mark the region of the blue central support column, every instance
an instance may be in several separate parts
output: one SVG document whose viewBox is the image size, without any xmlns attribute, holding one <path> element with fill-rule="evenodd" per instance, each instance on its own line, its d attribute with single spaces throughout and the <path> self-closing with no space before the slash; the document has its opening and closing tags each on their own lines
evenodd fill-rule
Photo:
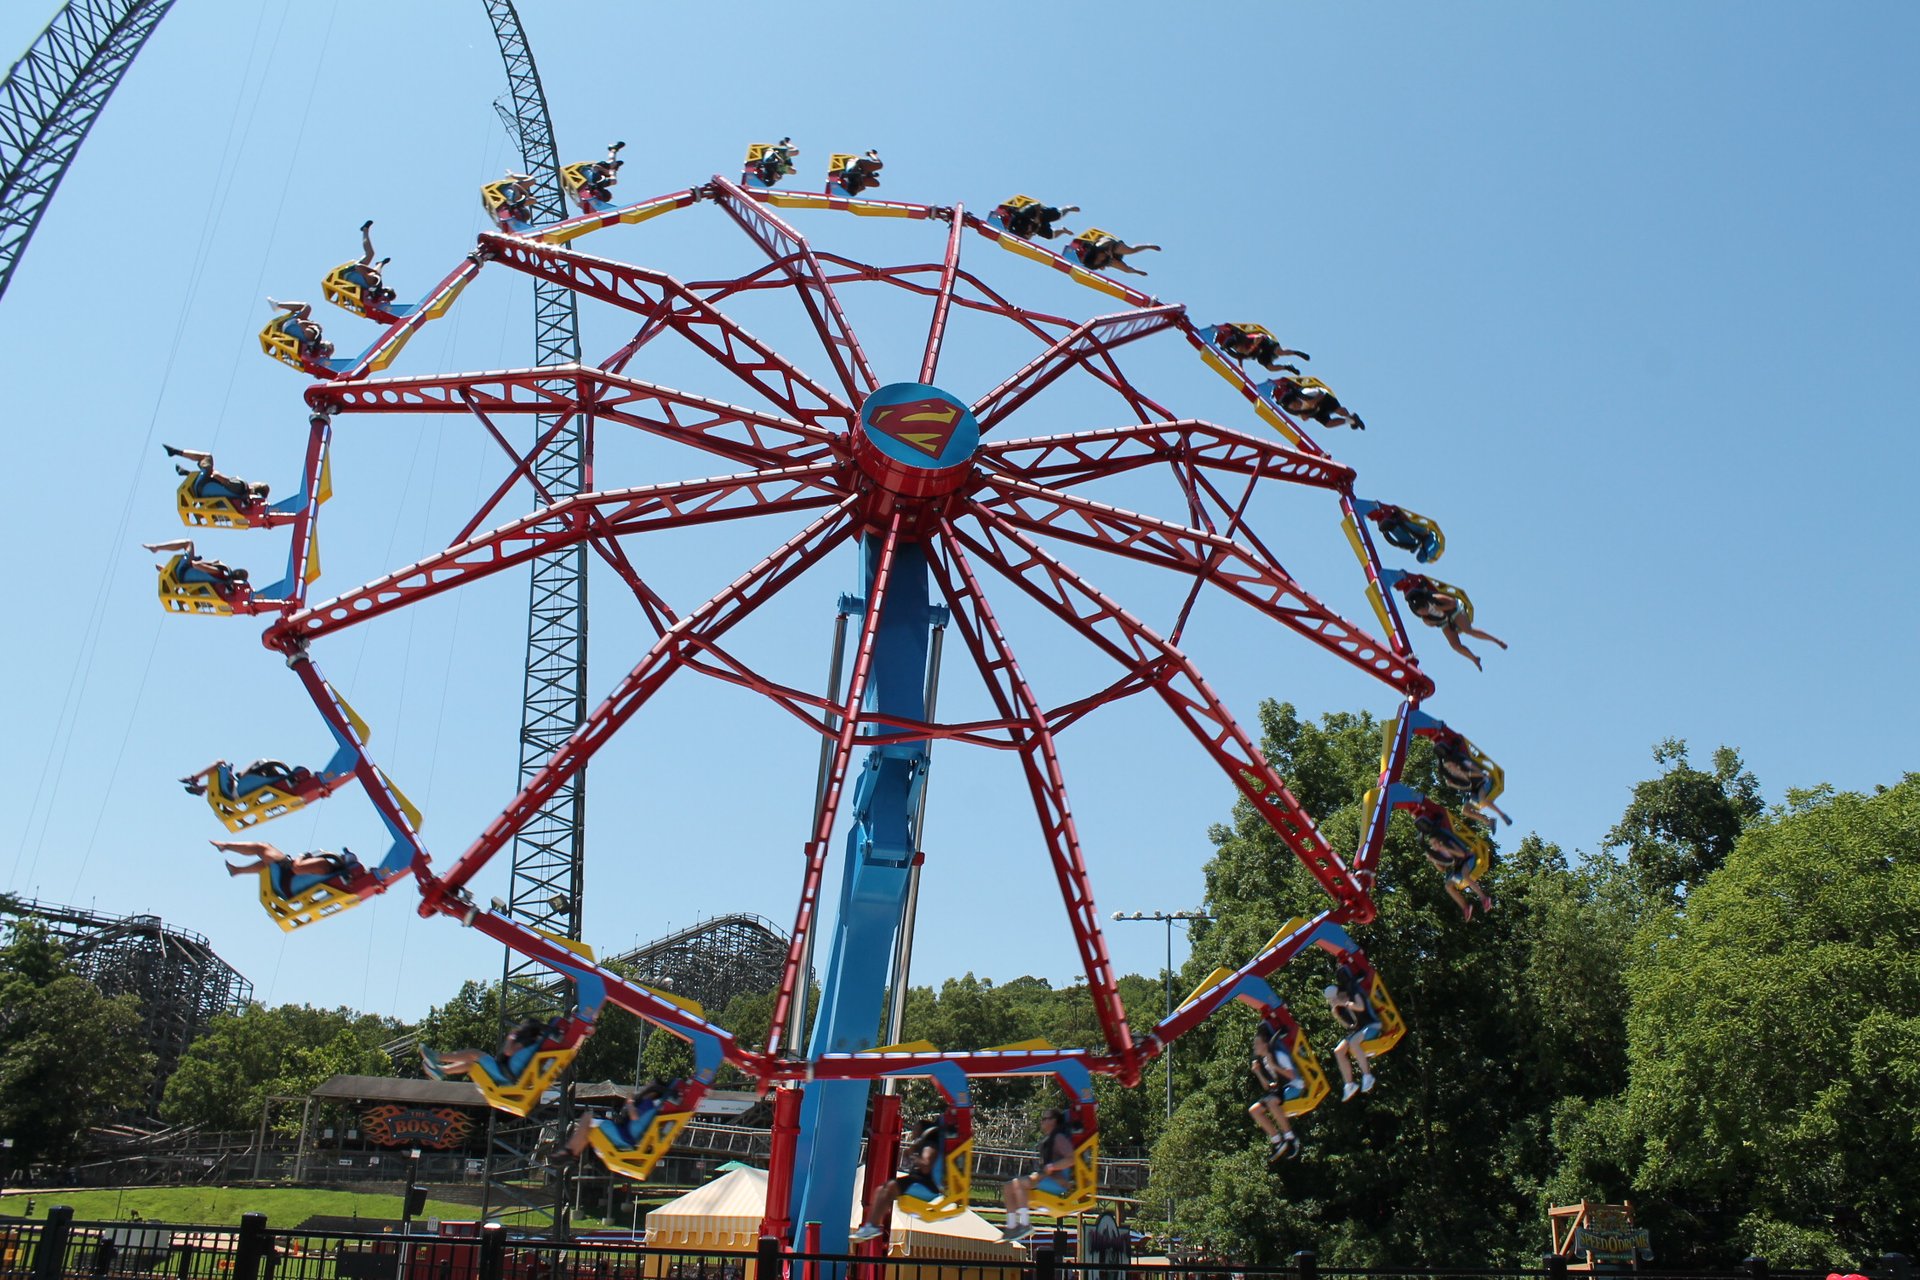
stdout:
<svg viewBox="0 0 1920 1280">
<path fill-rule="evenodd" d="M 913 858 L 919 846 L 914 817 L 928 768 L 928 742 L 921 740 L 871 748 L 852 790 L 839 910 L 808 1053 L 810 1059 L 874 1048 L 880 1031 Z M 929 386 L 910 382 L 878 388 L 865 399 L 855 437 L 855 458 L 875 487 L 900 502 L 931 498 L 958 488 L 971 468 L 979 430 L 964 402 Z M 810 1221 L 819 1223 L 821 1249 L 838 1254 L 847 1250 L 857 1167 L 871 1085 L 865 1081 L 817 1081 L 806 1086 L 796 1150 L 791 1214 L 797 1244 Z M 930 578 L 925 549 L 920 542 L 903 541 L 896 547 L 888 594 L 882 606 L 864 706 L 878 732 L 887 732 L 889 715 L 924 722 L 928 655 L 935 612 L 929 601 Z M 885 536 L 870 534 L 863 540 L 862 573 L 864 608 L 872 608 L 872 587 Z"/>
<path fill-rule="evenodd" d="M 929 757 L 925 740 L 872 748 L 854 784 L 837 923 L 823 983 L 821 1007 L 807 1051 L 810 1058 L 871 1048 L 877 1040 L 916 840 L 911 821 Z M 870 1084 L 864 1081 L 820 1081 L 807 1086 L 797 1149 L 793 1217 L 797 1232 L 810 1220 L 821 1223 L 821 1247 L 830 1252 L 841 1252 L 847 1244 L 857 1156 L 865 1126 Z M 927 563 L 921 544 L 904 542 L 896 549 L 889 590 L 881 615 L 865 706 L 872 712 L 922 720 L 931 617 Z M 884 538 L 870 535 L 863 543 L 863 575 L 868 598 Z"/>
</svg>

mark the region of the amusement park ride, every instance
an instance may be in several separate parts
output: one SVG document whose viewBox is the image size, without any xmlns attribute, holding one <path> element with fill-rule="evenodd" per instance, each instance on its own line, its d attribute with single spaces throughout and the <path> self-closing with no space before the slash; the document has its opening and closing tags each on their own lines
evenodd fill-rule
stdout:
<svg viewBox="0 0 1920 1280">
<path fill-rule="evenodd" d="M 1476 888 L 1502 774 L 1474 745 L 1420 708 L 1435 687 L 1419 665 L 1376 545 L 1376 534 L 1426 564 L 1445 549 L 1432 520 L 1355 494 L 1356 475 L 1307 435 L 1303 421 L 1361 426 L 1324 385 L 1277 361 L 1290 353 L 1257 324 L 1206 324 L 1105 274 L 1137 249 L 1102 231 L 1054 229 L 1063 212 L 1018 196 L 988 211 L 871 198 L 879 157 L 835 154 L 822 191 L 783 189 L 798 152 L 788 140 L 753 147 L 743 172 L 629 204 L 611 201 L 609 172 L 592 164 L 566 166 L 579 214 L 542 225 L 508 181 L 484 190 L 494 229 L 426 295 L 408 306 L 370 297 L 343 267 L 326 277 L 327 301 L 384 327 L 365 351 L 336 358 L 290 316 L 274 320 L 259 338 L 265 353 L 313 377 L 300 492 L 281 503 L 204 465 L 185 474 L 176 504 L 194 529 L 289 529 L 287 575 L 267 588 L 186 544 L 161 570 L 161 602 L 176 613 L 266 615 L 265 646 L 285 658 L 335 737 L 337 754 L 317 772 L 263 764 L 209 769 L 206 798 L 234 831 L 275 818 L 358 781 L 392 838 L 383 860 L 300 876 L 281 863 L 261 869 L 261 901 L 287 931 L 326 919 L 411 876 L 423 915 L 448 917 L 546 966 L 574 987 L 574 1008 L 537 1043 L 471 1069 L 493 1106 L 524 1117 L 558 1078 L 609 1002 L 692 1044 L 694 1074 L 630 1145 L 597 1133 L 594 1149 L 613 1172 L 644 1179 L 726 1062 L 776 1093 L 766 1232 L 789 1237 L 818 1221 L 825 1250 L 844 1248 L 862 1136 L 873 1139 L 869 1181 L 884 1176 L 899 1139 L 898 1105 L 871 1104 L 874 1081 L 921 1077 L 947 1100 L 939 1195 L 900 1201 L 906 1211 L 936 1218 L 965 1208 L 971 1175 L 970 1079 L 985 1076 L 1049 1077 L 1064 1092 L 1076 1146 L 1072 1173 L 1032 1198 L 1036 1211 L 1073 1215 L 1093 1205 L 1099 1148 L 1093 1076 L 1133 1085 L 1172 1041 L 1235 999 L 1253 1006 L 1279 1034 L 1306 1081 L 1287 1109 L 1306 1113 L 1330 1091 L 1298 1022 L 1267 981 L 1281 967 L 1321 951 L 1359 977 L 1377 1016 L 1372 1051 L 1386 1052 L 1406 1032 L 1389 993 L 1349 930 L 1373 920 L 1376 871 L 1392 811 L 1409 809 L 1453 887 Z M 826 761 L 778 995 L 765 1044 L 745 1045 L 691 1002 L 625 980 L 596 963 L 590 948 L 474 900 L 468 883 L 681 670 L 751 689 L 823 735 Z M 420 839 L 421 816 L 374 760 L 367 727 L 324 676 L 318 656 L 328 637 L 555 552 L 585 547 L 633 594 L 655 634 L 648 650 L 462 853 L 437 869 Z M 1054 740 L 1104 705 L 1147 691 L 1158 697 L 1327 893 L 1330 906 L 1286 923 L 1238 968 L 1218 970 L 1144 1036 L 1131 1032 L 1101 931 Z M 922 802 L 935 741 L 1013 753 L 1023 773 L 1105 1043 L 1093 1047 L 875 1045 L 921 843 Z M 1360 842 L 1348 858 L 1334 849 L 1178 644 L 1201 589 L 1219 591 L 1398 694 Z M 335 424 L 365 414 L 470 414 L 512 460 L 504 480 L 445 549 L 327 600 L 310 598 Z M 635 335 L 602 361 L 474 373 L 386 375 L 405 344 L 489 267 L 516 272 L 631 314 Z M 727 634 L 813 567 L 836 555 L 859 566 L 859 590 L 841 605 L 854 639 L 824 694 L 776 682 L 723 647 Z M 684 613 L 668 604 L 633 565 L 626 543 L 656 531 L 785 514 L 801 527 L 717 594 Z M 1253 498 L 1282 484 L 1325 495 L 1361 568 L 1377 635 L 1342 617 L 1293 579 L 1254 526 Z M 574 422 L 635 429 L 718 457 L 725 474 L 572 494 L 551 493 L 537 478 L 540 452 Z M 734 222 L 766 259 L 746 274 L 696 282 L 579 250 L 583 236 L 705 205 Z M 987 571 L 1063 623 L 1114 664 L 1115 679 L 1097 692 L 1051 707 L 1027 681 L 982 581 Z M 1224 425 L 1175 414 L 1122 372 L 1122 349 L 1161 334 L 1180 340 L 1236 390 L 1263 427 Z M 1081 320 L 1010 302 L 963 263 L 963 247 L 982 240 L 1063 275 L 1118 305 Z M 840 302 L 853 286 L 899 290 L 931 304 L 917 369 L 876 370 Z M 784 216 L 789 210 L 926 223 L 938 248 L 926 261 L 880 264 L 818 248 Z M 1054 551 L 1064 543 L 1193 579 L 1174 625 L 1156 632 Z M 955 307 L 996 320 L 1031 342 L 1034 356 L 995 385 L 956 387 L 942 380 L 942 353 Z M 1069 373 L 1108 387 L 1126 420 L 1064 435 L 1013 436 L 1024 405 Z M 727 313 L 729 298 L 789 292 L 818 338 L 820 375 L 757 339 Z M 749 392 L 750 406 L 655 383 L 635 372 L 652 341 L 672 332 Z M 993 706 L 988 719 L 942 722 L 927 703 L 942 629 L 956 633 Z M 1172 480 L 1187 511 L 1184 520 L 1146 515 L 1083 495 L 1101 479 L 1149 470 Z M 816 1022 L 805 1044 L 794 1042 L 838 832 L 841 881 Z M 1415 735 L 1433 738 L 1466 822 L 1399 781 Z M 551 423 L 523 455 L 498 425 L 511 416 Z M 519 483 L 539 500 L 534 512 L 483 528 Z M 1248 360 L 1289 376 L 1257 381 Z"/>
</svg>

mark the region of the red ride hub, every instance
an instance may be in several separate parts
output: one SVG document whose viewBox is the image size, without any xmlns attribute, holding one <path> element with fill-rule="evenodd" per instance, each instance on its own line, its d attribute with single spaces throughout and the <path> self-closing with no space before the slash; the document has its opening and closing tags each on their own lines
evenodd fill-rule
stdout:
<svg viewBox="0 0 1920 1280">
<path fill-rule="evenodd" d="M 866 397 L 853 441 L 854 458 L 859 468 L 883 490 L 900 498 L 923 499 L 951 494 L 961 487 L 969 473 L 980 434 L 978 424 L 966 403 L 935 387 L 913 381 L 882 386 Z"/>
</svg>

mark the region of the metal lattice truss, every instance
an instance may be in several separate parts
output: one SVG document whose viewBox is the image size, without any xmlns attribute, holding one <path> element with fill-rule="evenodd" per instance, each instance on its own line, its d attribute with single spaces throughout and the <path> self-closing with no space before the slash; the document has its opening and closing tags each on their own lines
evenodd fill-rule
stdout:
<svg viewBox="0 0 1920 1280">
<path fill-rule="evenodd" d="M 610 1002 L 687 1038 L 715 1041 L 727 1060 L 761 1081 L 874 1078 L 953 1064 L 970 1074 L 998 1075 L 1072 1060 L 1131 1084 L 1167 1043 L 1296 957 L 1373 918 L 1373 880 L 1419 703 L 1431 694 L 1352 488 L 1356 478 L 1219 348 L 1216 327 L 959 208 L 752 189 L 718 176 L 694 187 L 515 234 L 482 234 L 478 252 L 355 360 L 342 362 L 309 388 L 310 460 L 337 424 L 364 415 L 466 414 L 507 455 L 510 471 L 448 547 L 328 600 L 313 600 L 297 576 L 282 599 L 235 595 L 233 612 L 275 614 L 264 641 L 287 655 L 332 728 L 358 755 L 357 775 L 397 838 L 397 859 L 352 887 L 362 897 L 412 875 L 426 914 L 448 914 L 559 973 L 580 972 L 581 958 L 512 912 L 479 908 L 465 888 L 496 854 L 537 826 L 549 806 L 669 681 L 691 672 L 750 690 L 784 710 L 828 745 L 817 818 L 798 870 L 799 896 L 768 1042 L 757 1050 L 639 983 L 599 966 Z M 804 1063 L 787 1053 L 836 825 L 857 752 L 937 739 L 1017 758 L 1105 1041 L 1087 1049 L 828 1054 Z M 633 665 L 527 775 L 520 790 L 444 871 L 434 869 L 400 802 L 330 693 L 317 656 L 333 635 L 530 561 L 590 552 L 638 602 L 654 633 Z M 1151 694 L 1322 886 L 1330 906 L 1281 929 L 1271 942 L 1140 1037 L 1130 1032 L 1101 930 L 1055 742 L 1102 706 Z M 1372 810 L 1352 853 L 1336 852 L 1178 642 L 1201 591 L 1235 600 L 1283 636 L 1369 677 L 1401 699 Z M 860 450 L 860 408 L 878 380 L 841 300 L 852 289 L 898 290 L 931 306 L 919 380 L 935 380 L 950 318 L 962 311 L 1010 326 L 1032 344 L 1032 357 L 970 400 L 984 438 L 938 494 L 900 490 Z M 596 366 L 575 361 L 495 372 L 385 376 L 392 355 L 478 270 L 506 268 L 627 314 L 635 335 Z M 914 544 L 992 710 L 977 721 L 878 720 L 864 706 L 892 563 Z M 864 542 L 874 566 L 844 688 L 827 695 L 773 680 L 730 648 L 728 634 L 815 566 Z M 536 478 L 554 428 L 521 453 L 498 424 L 511 418 L 645 432 L 716 460 L 717 475 L 561 496 Z M 572 248 L 581 236 L 705 203 L 718 207 L 766 259 L 740 276 L 692 281 Z M 705 601 L 677 610 L 638 571 L 626 548 L 656 531 L 775 517 L 798 529 Z M 1325 506 L 1341 521 L 1377 628 L 1347 619 L 1291 573 L 1267 537 L 1255 495 L 1279 491 Z M 1081 638 L 1108 675 L 1096 691 L 1054 703 L 1029 683 L 989 593 L 1010 588 Z M 1182 341 L 1238 391 L 1263 426 L 1245 428 L 1178 414 L 1134 383 L 1122 366 L 1134 343 Z M 906 219 L 940 227 L 939 248 L 925 261 L 874 263 L 816 247 L 777 211 L 794 207 Z M 1071 277 L 1119 304 L 1090 318 L 1057 315 L 1015 304 L 967 267 L 962 248 L 982 239 Z M 1066 555 L 1147 566 L 1182 584 L 1187 600 L 1165 631 L 1147 625 Z M 767 290 L 790 294 L 820 344 L 813 370 L 764 343 L 729 314 L 729 300 Z M 1046 387 L 1070 376 L 1111 390 L 1115 416 L 1067 434 L 1019 437 L 1021 423 L 1057 425 L 1029 407 Z M 715 385 L 683 390 L 628 372 L 637 354 L 669 334 L 707 358 Z M 1114 476 L 1156 474 L 1176 496 L 1172 515 L 1130 510 L 1084 492 Z M 542 504 L 528 515 L 502 519 L 501 503 L 529 478 Z M 316 516 L 311 506 L 293 524 L 293 563 L 303 563 Z"/>
<path fill-rule="evenodd" d="M 774 992 L 779 986 L 789 945 L 789 938 L 764 918 L 746 914 L 731 914 L 710 918 L 610 958 L 602 963 L 634 982 L 695 1001 L 711 1012 L 720 1013 L 736 996 Z"/>
<path fill-rule="evenodd" d="M 206 936 L 168 926 L 153 915 L 112 916 L 74 907 L 30 901 L 18 904 L 14 914 L 39 921 L 79 973 L 109 997 L 134 994 L 141 1007 L 141 1032 L 146 1048 L 156 1056 L 156 1069 L 146 1097 L 147 1110 L 156 1115 L 164 1087 L 190 1045 L 216 1016 L 238 1012 L 252 999 L 252 984 L 214 952 Z"/>
<path fill-rule="evenodd" d="M 154 28 L 169 10 L 174 0 L 69 0 L 0 82 L 0 297 L 4 295 L 16 265 L 50 201 L 98 115 Z"/>
</svg>

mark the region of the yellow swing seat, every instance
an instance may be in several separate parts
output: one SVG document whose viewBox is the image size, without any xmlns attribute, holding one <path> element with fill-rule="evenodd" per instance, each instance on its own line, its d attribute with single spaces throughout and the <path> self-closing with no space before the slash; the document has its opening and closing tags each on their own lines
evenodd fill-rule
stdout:
<svg viewBox="0 0 1920 1280">
<path fill-rule="evenodd" d="M 1028 1195 L 1031 1209 L 1057 1217 L 1067 1217 L 1091 1211 L 1096 1202 L 1098 1159 L 1098 1133 L 1085 1137 L 1075 1148 L 1070 1187 L 1064 1194 L 1035 1189 Z"/>
<path fill-rule="evenodd" d="M 968 1210 L 971 1192 L 974 1140 L 969 1137 L 949 1149 L 943 1156 L 941 1189 L 938 1195 L 929 1199 L 908 1195 L 901 1195 L 896 1202 L 902 1211 L 925 1221 L 939 1221 L 958 1216 Z"/>
<path fill-rule="evenodd" d="M 322 284 L 323 297 L 328 302 L 358 316 L 370 319 L 363 286 L 349 275 L 350 270 L 360 264 L 356 261 L 342 264 L 328 273 Z"/>
<path fill-rule="evenodd" d="M 230 831 L 237 833 L 257 824 L 275 819 L 305 807 L 309 802 L 308 798 L 289 788 L 269 783 L 242 796 L 230 793 L 223 783 L 218 769 L 208 771 L 206 797 L 209 805 Z"/>
<path fill-rule="evenodd" d="M 646 1181 L 657 1163 L 668 1153 L 682 1129 L 691 1121 L 694 1112 L 690 1109 L 656 1114 L 638 1143 L 631 1148 L 621 1148 L 601 1124 L 595 1124 L 589 1135 L 590 1146 L 610 1173 L 637 1181 Z"/>
<path fill-rule="evenodd" d="M 302 358 L 298 339 L 286 332 L 282 326 L 285 315 L 272 319 L 260 332 L 259 339 L 262 350 L 267 355 L 304 373 L 311 372 L 308 365 Z"/>
<path fill-rule="evenodd" d="M 263 907 L 283 931 L 291 932 L 306 925 L 337 915 L 360 904 L 362 898 L 333 878 L 321 879 L 289 895 L 282 895 L 274 885 L 271 865 L 260 868 L 260 900 Z"/>
<path fill-rule="evenodd" d="M 467 1069 L 467 1075 L 480 1090 L 491 1107 L 524 1118 L 539 1106 L 544 1093 L 554 1085 L 579 1051 L 580 1041 L 571 1044 L 538 1049 L 516 1079 L 504 1082 L 497 1079 L 482 1062 Z"/>
<path fill-rule="evenodd" d="M 176 492 L 177 509 L 182 523 L 190 527 L 207 527 L 237 529 L 253 527 L 252 515 L 258 512 L 262 504 L 248 503 L 229 495 L 195 495 L 193 485 L 198 473 L 184 477 Z"/>
<path fill-rule="evenodd" d="M 161 570 L 158 582 L 158 595 L 165 609 L 170 612 L 211 616 L 233 616 L 236 612 L 233 602 L 211 582 L 185 580 L 182 575 L 188 558 L 183 554 L 175 554 Z"/>
</svg>

